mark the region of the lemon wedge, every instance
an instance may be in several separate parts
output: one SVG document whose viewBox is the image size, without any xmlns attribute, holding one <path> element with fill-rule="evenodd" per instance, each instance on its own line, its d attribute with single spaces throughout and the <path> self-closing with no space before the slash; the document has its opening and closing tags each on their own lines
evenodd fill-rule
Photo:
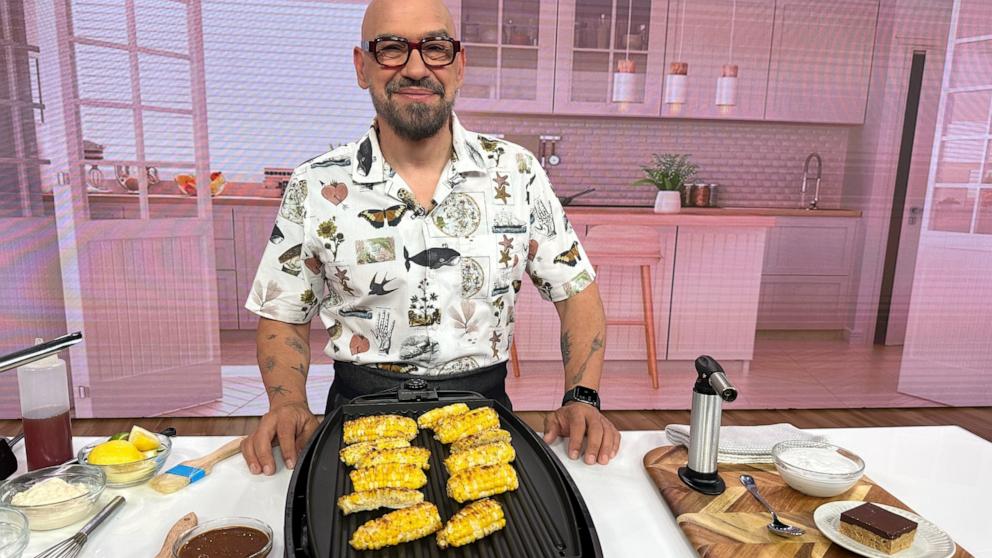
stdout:
<svg viewBox="0 0 992 558">
<path fill-rule="evenodd" d="M 94 447 L 86 459 L 88 463 L 94 465 L 115 465 L 135 462 L 145 459 L 144 455 L 138 449 L 133 443 L 123 440 L 115 440 L 102 443 Z"/>
<path fill-rule="evenodd" d="M 141 452 L 156 450 L 161 446 L 158 437 L 153 433 L 136 425 L 132 429 L 127 439 L 131 443 Z"/>
</svg>

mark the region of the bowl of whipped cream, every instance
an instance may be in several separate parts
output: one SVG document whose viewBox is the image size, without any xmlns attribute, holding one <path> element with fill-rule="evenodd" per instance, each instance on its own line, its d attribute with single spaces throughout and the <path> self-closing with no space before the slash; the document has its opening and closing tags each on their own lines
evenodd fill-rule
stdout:
<svg viewBox="0 0 992 558">
<path fill-rule="evenodd" d="M 776 468 L 783 479 L 792 488 L 810 496 L 821 497 L 831 497 L 844 493 L 856 484 L 864 474 L 865 462 L 856 454 L 827 442 L 805 440 L 781 441 L 772 448 L 772 455 Z"/>
<path fill-rule="evenodd" d="M 106 477 L 103 471 L 96 467 L 74 464 L 46 468 L 27 473 L 9 480 L 0 486 L 0 504 L 18 510 L 27 517 L 31 531 L 41 531 L 61 528 L 83 520 L 94 513 L 94 506 L 106 486 Z"/>
</svg>

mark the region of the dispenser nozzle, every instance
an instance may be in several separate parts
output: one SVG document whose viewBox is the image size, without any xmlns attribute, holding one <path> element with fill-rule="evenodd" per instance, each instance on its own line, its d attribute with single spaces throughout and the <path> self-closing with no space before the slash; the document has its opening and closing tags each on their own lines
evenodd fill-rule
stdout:
<svg viewBox="0 0 992 558">
<path fill-rule="evenodd" d="M 725 373 L 721 365 L 714 359 L 710 356 L 704 355 L 696 359 L 695 366 L 698 376 L 697 381 L 694 388 L 696 392 L 712 395 L 717 395 L 727 402 L 731 402 L 735 400 L 738 394 L 737 390 L 726 377 Z"/>
</svg>

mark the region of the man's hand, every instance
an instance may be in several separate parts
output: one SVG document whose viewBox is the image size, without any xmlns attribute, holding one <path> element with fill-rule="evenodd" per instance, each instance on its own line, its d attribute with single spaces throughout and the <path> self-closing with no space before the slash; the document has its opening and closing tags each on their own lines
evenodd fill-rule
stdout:
<svg viewBox="0 0 992 558">
<path fill-rule="evenodd" d="M 290 469 L 294 468 L 297 458 L 307 442 L 320 424 L 311 412 L 306 402 L 292 402 L 273 407 L 263 416 L 257 429 L 242 442 L 242 452 L 251 473 L 271 475 L 275 473 L 276 469 L 272 448 L 274 439 L 277 438 L 286 467 Z"/>
<path fill-rule="evenodd" d="M 544 428 L 544 439 L 546 443 L 552 443 L 560 436 L 569 438 L 568 456 L 572 459 L 578 459 L 583 445 L 583 438 L 586 442 L 585 461 L 589 465 L 597 463 L 605 465 L 616 456 L 620 446 L 621 435 L 614 425 L 593 406 L 579 402 L 571 402 L 546 416 Z"/>
</svg>

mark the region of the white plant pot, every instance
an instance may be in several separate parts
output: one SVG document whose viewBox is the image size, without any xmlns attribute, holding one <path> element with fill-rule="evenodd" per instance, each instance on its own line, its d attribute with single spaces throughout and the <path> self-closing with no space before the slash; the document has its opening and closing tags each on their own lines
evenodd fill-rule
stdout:
<svg viewBox="0 0 992 558">
<path fill-rule="evenodd" d="M 668 214 L 679 213 L 681 208 L 681 195 L 679 191 L 658 191 L 657 194 L 654 206 L 654 212 L 657 213 L 669 213 Z"/>
</svg>

